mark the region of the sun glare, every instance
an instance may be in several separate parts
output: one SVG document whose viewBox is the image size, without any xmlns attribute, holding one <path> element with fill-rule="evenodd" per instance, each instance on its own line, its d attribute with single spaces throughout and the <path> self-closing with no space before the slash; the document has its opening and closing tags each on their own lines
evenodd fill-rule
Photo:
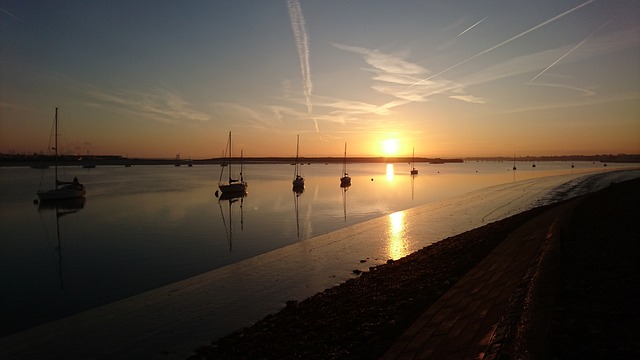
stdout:
<svg viewBox="0 0 640 360">
<path fill-rule="evenodd" d="M 384 154 L 388 156 L 397 155 L 399 146 L 398 141 L 397 139 L 387 139 L 382 142 L 383 152 Z"/>
</svg>

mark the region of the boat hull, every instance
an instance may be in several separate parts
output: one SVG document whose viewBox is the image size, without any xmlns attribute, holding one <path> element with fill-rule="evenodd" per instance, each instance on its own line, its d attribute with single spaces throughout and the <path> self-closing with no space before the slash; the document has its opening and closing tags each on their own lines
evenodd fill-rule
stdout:
<svg viewBox="0 0 640 360">
<path fill-rule="evenodd" d="M 48 201 L 70 199 L 79 198 L 84 196 L 86 192 L 85 189 L 69 188 L 63 188 L 59 189 L 55 189 L 46 191 L 40 191 L 36 193 L 40 201 Z"/>
<path fill-rule="evenodd" d="M 343 187 L 347 187 L 351 185 L 351 178 L 347 176 L 343 176 L 345 177 L 340 178 L 340 182 L 341 182 L 340 186 Z"/>
<path fill-rule="evenodd" d="M 223 194 L 228 193 L 242 193 L 246 192 L 247 186 L 247 184 L 243 182 L 244 183 L 223 184 L 219 184 L 219 188 L 220 190 Z"/>
<path fill-rule="evenodd" d="M 304 178 L 303 178 L 299 176 L 292 181 L 293 188 L 296 189 L 300 188 L 304 188 L 305 184 L 304 182 Z"/>
</svg>

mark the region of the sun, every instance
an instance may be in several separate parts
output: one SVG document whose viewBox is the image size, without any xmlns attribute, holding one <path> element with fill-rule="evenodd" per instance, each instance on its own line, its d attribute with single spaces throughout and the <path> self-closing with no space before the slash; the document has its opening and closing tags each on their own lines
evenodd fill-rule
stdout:
<svg viewBox="0 0 640 360">
<path fill-rule="evenodd" d="M 382 143 L 383 153 L 387 156 L 397 155 L 399 147 L 399 144 L 397 139 L 389 139 L 382 141 Z"/>
</svg>

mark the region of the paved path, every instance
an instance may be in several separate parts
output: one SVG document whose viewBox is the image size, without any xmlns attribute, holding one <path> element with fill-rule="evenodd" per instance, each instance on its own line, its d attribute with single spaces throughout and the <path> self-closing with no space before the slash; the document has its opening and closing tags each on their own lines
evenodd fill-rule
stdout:
<svg viewBox="0 0 640 360">
<path fill-rule="evenodd" d="M 461 279 L 435 303 L 425 311 L 385 354 L 381 359 L 483 359 L 510 298 L 516 292 L 542 245 L 556 235 L 570 213 L 580 198 L 552 208 L 526 223 L 511 234 L 479 264 Z"/>
</svg>

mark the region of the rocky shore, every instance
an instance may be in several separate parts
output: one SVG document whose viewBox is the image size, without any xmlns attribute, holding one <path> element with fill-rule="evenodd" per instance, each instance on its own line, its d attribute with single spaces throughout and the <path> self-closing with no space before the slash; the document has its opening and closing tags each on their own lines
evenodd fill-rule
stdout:
<svg viewBox="0 0 640 360">
<path fill-rule="evenodd" d="M 640 312 L 634 304 L 640 296 L 640 270 L 640 217 L 636 208 L 640 203 L 640 180 L 632 180 L 586 196 L 570 217 L 559 244 L 553 248 L 555 256 L 540 265 L 547 277 L 534 277 L 535 291 L 530 291 L 515 320 L 518 325 L 498 358 L 640 358 Z M 239 330 L 194 353 L 192 359 L 378 359 L 420 314 L 432 304 L 459 279 L 483 259 L 510 233 L 550 207 L 541 207 L 443 240 L 397 261 L 371 268 L 356 278 L 317 294 L 301 302 L 290 301 L 280 312 L 268 316 L 250 327 Z"/>
</svg>

